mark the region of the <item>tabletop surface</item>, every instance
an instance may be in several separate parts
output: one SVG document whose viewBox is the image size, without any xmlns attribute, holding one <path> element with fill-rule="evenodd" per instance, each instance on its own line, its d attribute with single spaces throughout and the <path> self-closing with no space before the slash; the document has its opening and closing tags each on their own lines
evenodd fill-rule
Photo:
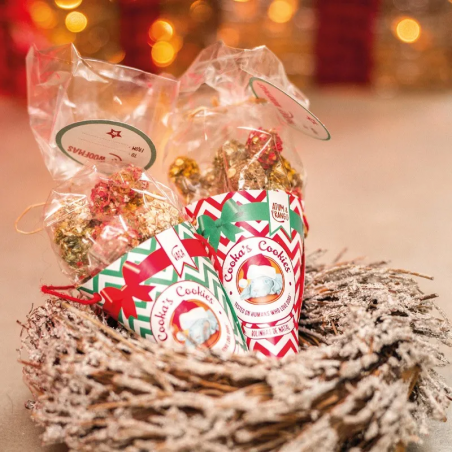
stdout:
<svg viewBox="0 0 452 452">
<path fill-rule="evenodd" d="M 303 149 L 302 158 L 308 173 L 306 204 L 311 231 L 307 241 L 308 252 L 320 248 L 329 250 L 328 256 L 332 258 L 346 246 L 350 257 L 365 256 L 372 260 L 390 260 L 392 266 L 434 275 L 435 281 L 420 281 L 424 291 L 440 293 L 438 304 L 452 319 L 451 295 L 452 291 L 452 176 L 452 93 L 400 95 L 389 99 L 379 98 L 368 92 L 335 90 L 310 93 L 312 109 L 329 128 L 333 140 L 321 142 L 302 136 Z M 0 450 L 6 452 L 65 451 L 64 446 L 40 447 L 40 429 L 33 424 L 24 405 L 30 394 L 22 381 L 21 366 L 17 363 L 20 327 L 15 320 L 23 320 L 30 308 L 44 302 L 38 287 L 43 283 L 62 283 L 66 280 L 60 273 L 44 231 L 28 237 L 14 232 L 14 220 L 27 205 L 45 201 L 53 184 L 30 131 L 25 106 L 0 97 L 0 174 L 2 203 L 1 244 L 2 259 L 0 273 L 2 292 L 0 356 L 2 365 L 0 376 Z M 432 432 L 422 445 L 410 447 L 413 452 L 445 452 L 451 450 L 452 428 L 450 423 L 432 423 Z M 32 216 L 24 222 L 30 229 L 38 225 L 38 215 Z M 440 371 L 452 385 L 452 367 Z"/>
</svg>

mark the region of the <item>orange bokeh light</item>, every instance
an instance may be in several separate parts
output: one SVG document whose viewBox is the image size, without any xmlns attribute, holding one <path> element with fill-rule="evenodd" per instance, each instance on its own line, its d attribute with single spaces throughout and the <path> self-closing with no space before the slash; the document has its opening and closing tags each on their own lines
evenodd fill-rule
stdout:
<svg viewBox="0 0 452 452">
<path fill-rule="evenodd" d="M 268 16 L 273 22 L 280 23 L 285 23 L 291 20 L 295 12 L 295 7 L 294 2 L 286 0 L 274 0 L 270 5 L 267 12 Z"/>
<path fill-rule="evenodd" d="M 218 32 L 218 38 L 222 40 L 226 45 L 234 47 L 238 46 L 240 41 L 240 35 L 238 31 L 238 30 L 233 27 L 222 27 Z"/>
<path fill-rule="evenodd" d="M 421 27 L 419 23 L 415 19 L 409 18 L 403 18 L 397 22 L 396 29 L 396 35 L 398 39 L 406 43 L 412 43 L 416 42 L 419 38 L 421 33 Z"/>
<path fill-rule="evenodd" d="M 212 8 L 206 1 L 200 0 L 195 0 L 190 7 L 190 14 L 193 19 L 198 22 L 204 22 L 208 20 L 212 16 L 213 12 Z"/>
<path fill-rule="evenodd" d="M 55 3 L 59 8 L 68 10 L 76 8 L 80 6 L 83 0 L 55 0 Z"/>
<path fill-rule="evenodd" d="M 171 23 L 167 21 L 162 19 L 158 19 L 153 23 L 149 29 L 149 37 L 155 41 L 165 40 L 166 41 L 171 39 L 174 33 L 174 28 Z"/>
<path fill-rule="evenodd" d="M 84 14 L 80 12 L 75 11 L 70 13 L 66 16 L 65 23 L 66 26 L 69 31 L 76 33 L 83 31 L 87 26 L 88 22 L 87 18 Z"/>
<path fill-rule="evenodd" d="M 176 54 L 175 50 L 171 43 L 164 41 L 158 41 L 152 48 L 151 54 L 153 62 L 160 67 L 165 67 L 170 65 L 174 61 Z"/>
<path fill-rule="evenodd" d="M 56 15 L 53 9 L 46 3 L 42 1 L 38 1 L 31 4 L 30 9 L 30 14 L 32 19 L 38 27 L 46 29 L 50 29 L 55 27 L 57 23 Z"/>
</svg>

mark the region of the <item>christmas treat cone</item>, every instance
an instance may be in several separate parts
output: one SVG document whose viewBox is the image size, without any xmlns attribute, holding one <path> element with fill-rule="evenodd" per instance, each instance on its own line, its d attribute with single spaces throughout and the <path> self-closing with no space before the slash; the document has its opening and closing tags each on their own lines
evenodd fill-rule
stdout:
<svg viewBox="0 0 452 452">
<path fill-rule="evenodd" d="M 80 290 L 90 295 L 101 299 L 100 306 L 123 325 L 141 335 L 158 343 L 173 344 L 184 344 L 190 348 L 205 347 L 225 352 L 238 353 L 246 348 L 240 325 L 202 243 L 197 237 L 196 231 L 189 223 L 183 222 L 162 232 L 131 250 L 85 283 L 80 286 Z"/>
<path fill-rule="evenodd" d="M 181 210 L 170 191 L 149 177 L 140 169 L 130 165 L 120 169 L 106 165 L 84 170 L 66 186 L 61 186 L 52 193 L 45 210 L 45 224 L 64 272 L 70 277 L 77 289 L 85 296 L 81 299 L 66 296 L 66 298 L 85 304 L 97 304 L 112 317 L 129 329 L 144 337 L 163 344 L 183 344 L 190 348 L 208 348 L 223 352 L 238 353 L 246 349 L 245 339 L 233 308 L 209 257 L 213 256 L 211 247 L 195 230 Z M 46 293 L 56 293 L 56 288 L 43 287 Z"/>
<path fill-rule="evenodd" d="M 248 348 L 266 356 L 274 356 L 280 358 L 298 352 L 298 321 L 301 309 L 304 281 L 304 228 L 302 202 L 300 198 L 281 190 L 245 190 L 247 191 L 230 192 L 202 199 L 186 207 L 187 214 L 198 224 L 198 232 L 207 239 L 216 252 L 221 265 L 220 277 L 242 326 Z"/>
</svg>

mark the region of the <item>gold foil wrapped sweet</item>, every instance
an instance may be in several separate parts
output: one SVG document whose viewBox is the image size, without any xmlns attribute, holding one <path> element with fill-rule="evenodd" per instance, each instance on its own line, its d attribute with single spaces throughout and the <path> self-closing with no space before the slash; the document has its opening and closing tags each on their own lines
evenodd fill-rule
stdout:
<svg viewBox="0 0 452 452">
<path fill-rule="evenodd" d="M 101 222 L 93 219 L 86 201 L 78 196 L 63 198 L 60 207 L 55 215 L 56 217 L 53 224 L 53 230 L 54 242 L 59 248 L 61 257 L 77 276 L 83 279 L 86 275 L 86 267 L 89 263 L 88 252 L 94 241 Z"/>
<path fill-rule="evenodd" d="M 265 172 L 260 163 L 256 160 L 247 160 L 243 161 L 240 161 L 230 167 L 226 172 L 226 179 L 227 177 L 229 191 L 260 189 L 266 186 L 266 182 L 267 178 Z"/>
<path fill-rule="evenodd" d="M 169 177 L 178 190 L 188 202 L 193 198 L 194 194 L 201 189 L 199 167 L 197 163 L 194 159 L 184 156 L 178 156 L 169 168 Z"/>
<path fill-rule="evenodd" d="M 169 169 L 169 177 L 186 203 L 203 198 L 230 191 L 261 189 L 275 190 L 277 189 L 296 192 L 303 188 L 303 178 L 283 155 L 283 143 L 277 132 L 272 129 L 266 130 L 261 128 L 251 131 L 245 143 L 234 140 L 228 140 L 215 152 L 211 164 L 201 172 L 195 160 L 188 157 L 177 157 Z"/>
</svg>

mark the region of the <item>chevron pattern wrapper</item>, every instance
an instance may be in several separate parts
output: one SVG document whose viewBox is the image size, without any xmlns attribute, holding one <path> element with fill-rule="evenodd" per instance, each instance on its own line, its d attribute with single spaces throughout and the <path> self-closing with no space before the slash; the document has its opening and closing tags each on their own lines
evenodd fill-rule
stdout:
<svg viewBox="0 0 452 452">
<path fill-rule="evenodd" d="M 187 214 L 198 223 L 198 232 L 206 238 L 215 250 L 222 267 L 221 279 L 242 326 L 249 349 L 266 356 L 283 357 L 298 352 L 298 321 L 300 314 L 304 285 L 305 268 L 304 259 L 304 232 L 303 207 L 301 199 L 284 191 L 248 190 L 217 195 L 196 202 L 186 207 Z"/>
<path fill-rule="evenodd" d="M 237 316 L 201 241 L 191 224 L 184 222 L 156 235 L 125 254 L 78 289 L 90 295 L 101 294 L 102 300 L 99 304 L 103 309 L 127 328 L 154 342 L 170 344 L 185 344 L 188 348 L 205 347 L 224 352 L 240 353 L 248 348 Z"/>
</svg>

